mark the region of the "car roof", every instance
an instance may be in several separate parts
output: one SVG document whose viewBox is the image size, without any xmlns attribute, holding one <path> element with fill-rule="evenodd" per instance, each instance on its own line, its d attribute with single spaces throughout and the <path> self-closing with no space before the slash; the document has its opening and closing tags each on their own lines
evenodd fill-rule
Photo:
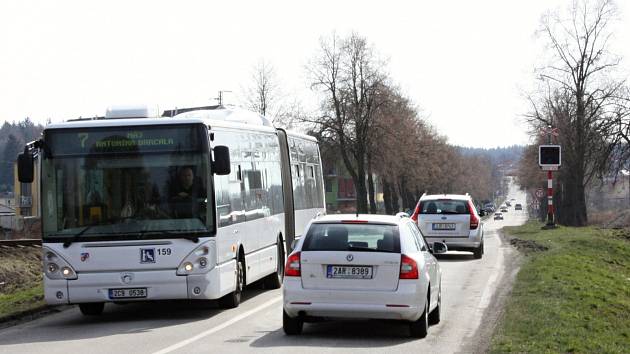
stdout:
<svg viewBox="0 0 630 354">
<path fill-rule="evenodd" d="M 343 221 L 367 221 L 367 223 L 386 224 L 391 224 L 396 225 L 406 221 L 411 220 L 407 217 L 403 216 L 381 215 L 377 214 L 330 214 L 328 215 L 322 216 L 314 220 L 313 219 L 313 223 L 339 223 Z"/>
<path fill-rule="evenodd" d="M 458 200 L 469 200 L 471 199 L 470 195 L 454 194 L 434 194 L 432 195 L 423 195 L 420 199 L 420 201 L 429 200 L 449 199 Z"/>
</svg>

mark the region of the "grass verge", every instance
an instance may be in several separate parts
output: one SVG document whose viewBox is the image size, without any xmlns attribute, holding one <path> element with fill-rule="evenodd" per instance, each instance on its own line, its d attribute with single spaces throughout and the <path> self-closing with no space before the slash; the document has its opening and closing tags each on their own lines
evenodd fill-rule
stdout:
<svg viewBox="0 0 630 354">
<path fill-rule="evenodd" d="M 0 294 L 0 322 L 13 319 L 17 316 L 37 310 L 43 309 L 46 305 L 43 299 L 43 285 L 41 284 L 33 284 L 33 287 L 20 289 L 7 294 Z"/>
<path fill-rule="evenodd" d="M 562 227 L 552 230 L 541 230 L 542 223 L 530 222 L 522 226 L 504 228 L 505 233 L 514 239 L 511 243 L 524 253 L 525 257 L 503 315 L 493 337 L 490 349 L 491 353 L 521 352 L 532 353 L 558 352 L 567 353 L 628 353 L 630 340 L 630 239 L 628 230 L 602 230 L 591 227 L 579 228 Z"/>
<path fill-rule="evenodd" d="M 44 308 L 43 293 L 41 255 L 41 248 L 26 247 L 24 248 L 4 248 L 0 249 L 0 322 L 4 322 L 19 317 L 23 314 L 28 313 Z"/>
</svg>

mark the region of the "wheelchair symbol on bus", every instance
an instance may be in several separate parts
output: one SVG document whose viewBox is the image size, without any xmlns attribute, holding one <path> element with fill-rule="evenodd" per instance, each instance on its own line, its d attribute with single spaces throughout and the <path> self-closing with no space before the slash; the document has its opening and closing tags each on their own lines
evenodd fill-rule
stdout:
<svg viewBox="0 0 630 354">
<path fill-rule="evenodd" d="M 140 249 L 140 263 L 154 263 L 156 262 L 155 257 L 155 249 L 153 248 L 148 248 L 144 249 Z"/>
</svg>

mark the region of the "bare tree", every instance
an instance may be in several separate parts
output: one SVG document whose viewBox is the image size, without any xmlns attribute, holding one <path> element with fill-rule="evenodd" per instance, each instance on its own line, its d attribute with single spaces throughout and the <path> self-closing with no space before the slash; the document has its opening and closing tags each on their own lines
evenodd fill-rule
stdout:
<svg viewBox="0 0 630 354">
<path fill-rule="evenodd" d="M 252 69 L 250 85 L 242 89 L 243 101 L 243 105 L 249 109 L 259 113 L 271 120 L 275 126 L 289 128 L 294 128 L 297 123 L 303 120 L 308 114 L 304 109 L 299 99 L 284 94 L 281 88 L 281 84 L 275 69 L 271 63 L 262 58 Z"/>
<path fill-rule="evenodd" d="M 357 198 L 356 206 L 359 213 L 368 213 L 368 206 L 366 182 L 368 175 L 368 159 L 369 148 L 374 142 L 375 113 L 381 103 L 381 94 L 385 86 L 386 75 L 381 70 L 382 64 L 364 38 L 354 33 L 343 39 L 334 33 L 329 39 L 321 39 L 319 51 L 307 67 L 311 78 L 312 88 L 324 94 L 321 105 L 322 115 L 309 121 L 317 126 L 321 136 L 336 147 L 355 185 Z"/>
<path fill-rule="evenodd" d="M 574 1 L 568 12 L 568 16 L 564 17 L 555 12 L 543 15 L 542 32 L 547 40 L 552 53 L 553 63 L 539 70 L 540 78 L 547 89 L 543 97 L 531 99 L 532 113 L 528 115 L 529 123 L 536 128 L 550 126 L 559 127 L 563 149 L 563 168 L 560 174 L 561 190 L 558 221 L 563 224 L 578 226 L 586 225 L 587 221 L 585 194 L 585 187 L 595 175 L 604 171 L 614 146 L 618 141 L 618 135 L 614 131 L 614 119 L 619 109 L 618 98 L 626 82 L 612 79 L 611 75 L 619 63 L 619 58 L 608 52 L 611 36 L 611 22 L 615 19 L 616 10 L 612 1 L 606 0 L 593 3 L 586 1 Z"/>
<path fill-rule="evenodd" d="M 245 101 L 248 108 L 259 113 L 264 116 L 271 114 L 279 98 L 279 88 L 277 82 L 277 76 L 274 68 L 272 64 L 262 58 L 254 68 L 251 75 L 252 85 L 245 89 Z"/>
</svg>

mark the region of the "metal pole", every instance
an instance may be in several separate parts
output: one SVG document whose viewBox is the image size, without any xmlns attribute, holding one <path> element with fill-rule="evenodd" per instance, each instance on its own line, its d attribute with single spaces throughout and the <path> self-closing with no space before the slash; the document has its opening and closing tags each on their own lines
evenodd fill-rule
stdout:
<svg viewBox="0 0 630 354">
<path fill-rule="evenodd" d="M 555 226 L 554 217 L 553 193 L 553 182 L 552 171 L 548 171 L 548 193 L 547 222 L 546 226 Z"/>
<path fill-rule="evenodd" d="M 551 169 L 548 173 L 548 203 L 547 222 L 546 227 L 555 227 L 554 213 L 553 196 L 553 175 Z M 553 132 L 552 125 L 548 125 L 548 143 L 552 145 L 553 136 L 552 138 Z"/>
</svg>

